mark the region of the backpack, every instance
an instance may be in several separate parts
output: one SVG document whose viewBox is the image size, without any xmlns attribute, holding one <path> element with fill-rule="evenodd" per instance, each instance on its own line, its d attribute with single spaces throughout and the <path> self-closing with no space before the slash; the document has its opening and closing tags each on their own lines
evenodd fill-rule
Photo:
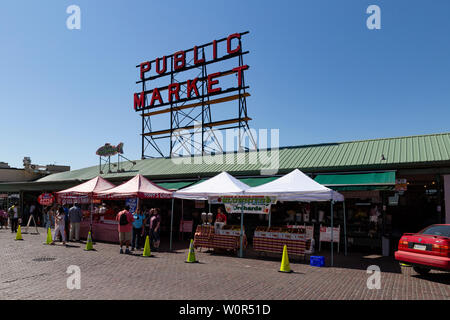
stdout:
<svg viewBox="0 0 450 320">
<path fill-rule="evenodd" d="M 122 213 L 119 220 L 119 224 L 122 226 L 127 225 L 128 223 L 127 215 L 126 213 Z"/>
</svg>

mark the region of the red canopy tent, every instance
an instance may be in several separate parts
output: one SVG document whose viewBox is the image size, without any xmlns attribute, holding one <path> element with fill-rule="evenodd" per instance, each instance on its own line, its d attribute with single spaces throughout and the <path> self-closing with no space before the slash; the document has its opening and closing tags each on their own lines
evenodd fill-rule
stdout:
<svg viewBox="0 0 450 320">
<path fill-rule="evenodd" d="M 124 199 L 129 198 L 152 199 L 167 199 L 172 198 L 173 192 L 159 186 L 153 183 L 140 174 L 138 174 L 133 178 L 126 182 L 114 188 L 104 191 L 94 192 L 94 198 L 101 199 Z"/>
<path fill-rule="evenodd" d="M 116 186 L 98 175 L 97 177 L 90 180 L 77 186 L 64 190 L 55 193 L 57 198 L 57 202 L 73 203 L 77 202 L 82 203 L 91 203 L 90 214 L 90 225 L 89 229 L 92 234 L 92 226 L 93 204 L 93 197 L 94 193 L 110 189 Z"/>
<path fill-rule="evenodd" d="M 115 185 L 101 177 L 98 176 L 86 182 L 71 188 L 57 192 L 55 193 L 59 202 L 63 201 L 70 202 L 86 202 L 86 199 L 89 203 L 92 198 L 94 193 L 104 191 L 115 187 Z"/>
</svg>

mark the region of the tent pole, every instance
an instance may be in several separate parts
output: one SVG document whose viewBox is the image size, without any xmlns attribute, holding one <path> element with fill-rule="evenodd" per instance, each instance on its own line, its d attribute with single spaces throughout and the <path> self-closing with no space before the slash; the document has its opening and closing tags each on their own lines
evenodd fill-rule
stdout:
<svg viewBox="0 0 450 320">
<path fill-rule="evenodd" d="M 269 216 L 268 225 L 270 229 L 271 226 L 271 210 L 269 210 Z"/>
<path fill-rule="evenodd" d="M 333 209 L 333 200 L 331 200 L 331 266 L 335 265 L 334 264 L 333 257 L 334 253 L 333 246 L 334 242 L 333 227 L 333 218 L 334 214 Z"/>
<path fill-rule="evenodd" d="M 182 207 L 181 214 L 181 239 L 184 240 L 184 232 L 183 228 L 184 220 L 184 202 L 182 198 L 181 203 Z"/>
<path fill-rule="evenodd" d="M 171 217 L 170 234 L 170 244 L 169 251 L 172 251 L 172 236 L 173 224 L 174 208 L 174 198 L 172 198 L 172 204 Z"/>
<path fill-rule="evenodd" d="M 347 241 L 346 224 L 346 220 L 345 203 L 345 199 L 343 202 L 343 206 L 344 222 L 344 242 L 345 252 L 345 256 L 347 256 Z"/>
<path fill-rule="evenodd" d="M 91 239 L 93 239 L 92 236 L 93 236 L 92 233 L 93 215 L 93 199 L 91 196 L 90 211 L 90 225 Z"/>
<path fill-rule="evenodd" d="M 243 202 L 241 205 L 241 221 L 240 238 L 240 251 L 239 255 L 241 259 L 243 256 L 243 221 L 244 217 L 243 212 Z"/>
</svg>

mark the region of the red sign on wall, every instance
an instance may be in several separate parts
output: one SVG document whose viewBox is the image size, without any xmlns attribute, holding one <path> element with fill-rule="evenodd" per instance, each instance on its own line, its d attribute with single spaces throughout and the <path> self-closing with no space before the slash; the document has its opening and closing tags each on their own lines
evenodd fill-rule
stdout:
<svg viewBox="0 0 450 320">
<path fill-rule="evenodd" d="M 38 203 L 44 206 L 48 206 L 53 204 L 54 200 L 54 196 L 52 194 L 48 193 L 42 193 L 38 198 Z"/>
</svg>

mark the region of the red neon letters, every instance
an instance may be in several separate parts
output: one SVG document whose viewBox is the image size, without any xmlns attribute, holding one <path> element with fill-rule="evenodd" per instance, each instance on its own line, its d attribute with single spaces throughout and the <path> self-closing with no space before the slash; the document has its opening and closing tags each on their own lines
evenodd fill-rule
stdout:
<svg viewBox="0 0 450 320">
<path fill-rule="evenodd" d="M 144 73 L 150 70 L 151 66 L 150 62 L 148 61 L 146 62 L 144 62 L 140 64 L 140 77 L 142 81 L 144 78 Z"/>
<path fill-rule="evenodd" d="M 185 51 L 181 50 L 170 56 L 159 57 L 152 61 L 144 61 L 138 66 L 142 82 L 168 75 L 172 72 L 180 72 L 190 68 L 223 60 L 230 58 L 229 56 L 241 52 L 241 34 L 235 33 L 229 35 L 226 39 L 214 40 L 210 43 L 199 47 L 195 46 L 191 49 Z M 222 93 L 222 87 L 219 86 L 219 77 L 229 73 L 229 71 L 225 72 L 218 72 L 208 75 L 206 79 L 195 78 L 181 83 L 177 82 L 172 83 L 165 87 L 155 88 L 151 91 L 151 97 L 149 106 L 145 106 L 146 98 L 146 94 L 150 94 L 150 91 L 145 92 L 135 93 L 133 99 L 134 109 L 137 111 L 151 107 L 157 107 L 165 103 L 161 95 L 161 91 L 167 90 L 167 99 L 168 103 L 175 103 L 181 100 L 185 101 L 197 97 L 201 97 L 198 89 L 201 82 L 206 82 L 206 89 L 205 96 L 213 95 Z M 244 65 L 233 68 L 231 71 L 237 73 L 238 88 L 243 87 L 243 71 L 249 69 L 248 65 Z M 221 49 L 221 56 L 218 55 L 218 43 L 226 43 L 226 53 L 225 48 Z M 146 73 L 152 70 L 152 63 L 154 63 L 154 75 L 146 78 Z M 213 55 L 210 61 L 205 55 Z M 206 47 L 213 46 L 208 50 Z M 168 69 L 168 58 L 170 64 Z M 193 63 L 188 65 L 191 60 Z"/>
<path fill-rule="evenodd" d="M 192 80 L 187 80 L 187 98 L 191 98 L 191 93 L 193 89 L 195 93 L 198 98 L 199 94 L 197 86 L 198 77 Z"/>
<path fill-rule="evenodd" d="M 228 54 L 232 54 L 240 51 L 240 45 L 238 45 L 236 49 L 231 50 L 231 40 L 235 38 L 240 39 L 240 34 L 236 33 L 235 34 L 229 35 L 227 39 L 227 52 Z"/>
<path fill-rule="evenodd" d="M 208 94 L 216 93 L 221 91 L 221 89 L 220 87 L 216 88 L 213 89 L 212 86 L 218 84 L 219 82 L 219 80 L 211 80 L 214 78 L 220 76 L 221 73 L 219 71 L 218 73 L 214 73 L 209 75 L 208 76 L 207 86 Z"/>
<path fill-rule="evenodd" d="M 179 70 L 184 68 L 186 63 L 185 58 L 185 52 L 183 51 L 178 51 L 178 52 L 174 54 L 174 70 Z"/>
</svg>

